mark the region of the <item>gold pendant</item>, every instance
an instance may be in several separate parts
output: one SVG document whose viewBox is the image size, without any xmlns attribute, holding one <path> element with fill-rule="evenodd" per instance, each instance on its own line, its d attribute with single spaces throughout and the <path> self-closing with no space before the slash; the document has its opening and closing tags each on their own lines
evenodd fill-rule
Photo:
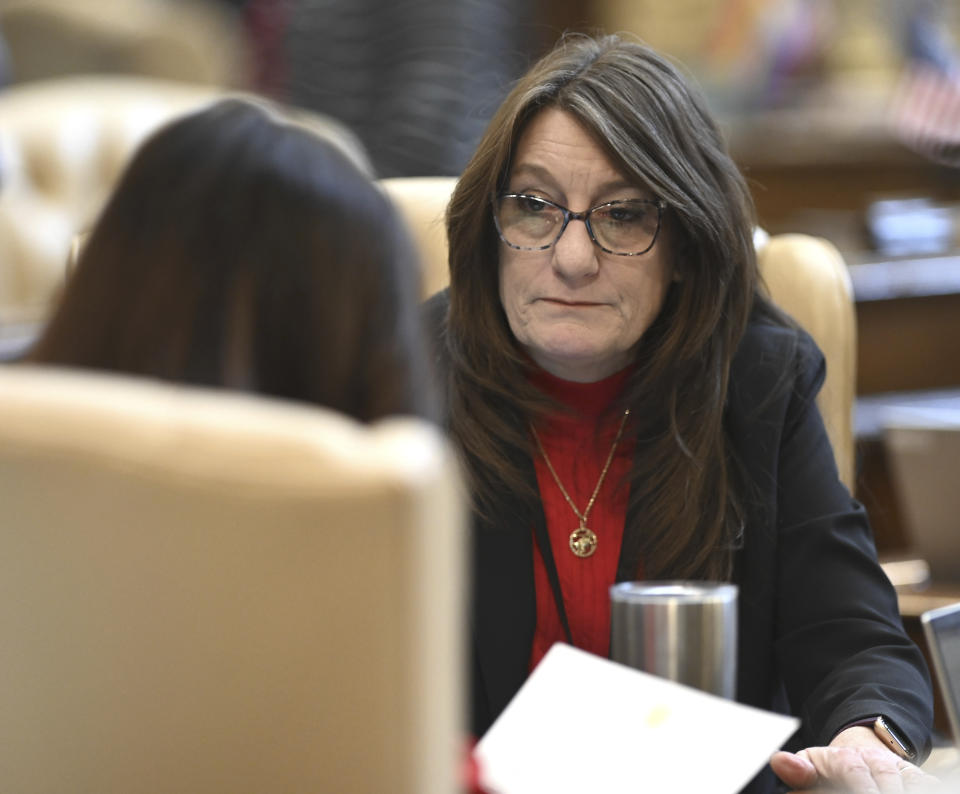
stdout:
<svg viewBox="0 0 960 794">
<path fill-rule="evenodd" d="M 573 531 L 569 537 L 569 546 L 571 550 L 577 557 L 584 558 L 590 557 L 596 550 L 598 543 L 597 537 L 594 532 L 582 525 Z"/>
</svg>

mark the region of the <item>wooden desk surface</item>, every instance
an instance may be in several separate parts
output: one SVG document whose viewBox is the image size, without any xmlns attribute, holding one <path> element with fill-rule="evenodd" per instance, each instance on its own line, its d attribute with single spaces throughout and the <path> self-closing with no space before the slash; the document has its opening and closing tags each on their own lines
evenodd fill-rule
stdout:
<svg viewBox="0 0 960 794">
<path fill-rule="evenodd" d="M 922 591 L 903 590 L 898 592 L 898 596 L 901 615 L 905 620 L 912 619 L 919 620 L 922 614 L 928 610 L 950 605 L 960 602 L 960 582 L 943 585 L 933 585 Z"/>
</svg>

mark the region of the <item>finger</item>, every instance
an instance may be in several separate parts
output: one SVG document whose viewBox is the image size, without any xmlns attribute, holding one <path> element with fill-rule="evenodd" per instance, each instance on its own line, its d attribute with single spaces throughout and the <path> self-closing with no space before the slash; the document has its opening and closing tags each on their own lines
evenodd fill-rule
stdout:
<svg viewBox="0 0 960 794">
<path fill-rule="evenodd" d="M 886 757 L 878 758 L 874 754 L 869 758 L 868 765 L 880 790 L 884 794 L 900 794 L 900 792 L 927 792 L 936 790 L 939 783 L 938 779 L 925 773 L 918 767 L 908 762 L 899 759 L 892 765 L 886 761 Z"/>
<path fill-rule="evenodd" d="M 888 766 L 876 766 L 868 767 L 876 785 L 881 794 L 902 794 L 906 791 L 904 778 L 901 771 L 898 766 L 896 764 Z"/>
<path fill-rule="evenodd" d="M 782 751 L 778 751 L 771 756 L 770 765 L 776 775 L 787 785 L 793 789 L 808 789 L 816 785 L 818 778 L 817 770 L 813 764 L 805 755 L 806 751 L 802 751 L 798 754 Z"/>
</svg>

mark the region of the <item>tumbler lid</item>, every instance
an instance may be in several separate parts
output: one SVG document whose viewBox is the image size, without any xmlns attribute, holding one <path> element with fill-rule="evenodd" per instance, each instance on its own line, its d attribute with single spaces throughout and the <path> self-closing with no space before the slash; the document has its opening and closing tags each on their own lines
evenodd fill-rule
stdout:
<svg viewBox="0 0 960 794">
<path fill-rule="evenodd" d="M 683 580 L 666 580 L 664 581 L 649 581 L 621 582 L 610 587 L 609 591 L 612 601 L 642 603 L 667 600 L 686 602 L 727 602 L 737 599 L 738 585 L 724 582 Z"/>
</svg>

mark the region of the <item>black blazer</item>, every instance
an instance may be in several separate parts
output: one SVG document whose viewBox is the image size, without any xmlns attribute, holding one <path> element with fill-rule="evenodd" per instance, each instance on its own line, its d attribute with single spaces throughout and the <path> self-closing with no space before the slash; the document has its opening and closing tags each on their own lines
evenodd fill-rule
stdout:
<svg viewBox="0 0 960 794">
<path fill-rule="evenodd" d="M 803 725 L 791 744 L 798 747 L 827 744 L 843 726 L 880 713 L 888 717 L 925 757 L 929 751 L 932 704 L 931 680 L 920 652 L 903 631 L 895 592 L 878 565 L 871 531 L 863 508 L 839 481 L 832 449 L 814 399 L 825 375 L 825 359 L 805 332 L 757 320 L 750 324 L 733 360 L 725 419 L 738 456 L 757 488 L 757 498 L 749 504 L 742 548 L 736 553 L 734 581 L 739 585 L 738 701 L 761 708 L 796 714 Z M 525 681 L 535 626 L 536 610 L 533 573 L 533 531 L 546 532 L 541 503 L 505 497 L 487 520 L 473 519 L 472 729 L 480 737 Z M 427 303 L 427 318 L 442 368 L 447 298 L 442 292 Z M 747 789 L 753 792 L 773 790 L 773 776 L 768 770 Z M 522 460 L 530 484 L 537 484 L 532 460 Z M 617 581 L 632 578 L 622 564 Z"/>
</svg>

